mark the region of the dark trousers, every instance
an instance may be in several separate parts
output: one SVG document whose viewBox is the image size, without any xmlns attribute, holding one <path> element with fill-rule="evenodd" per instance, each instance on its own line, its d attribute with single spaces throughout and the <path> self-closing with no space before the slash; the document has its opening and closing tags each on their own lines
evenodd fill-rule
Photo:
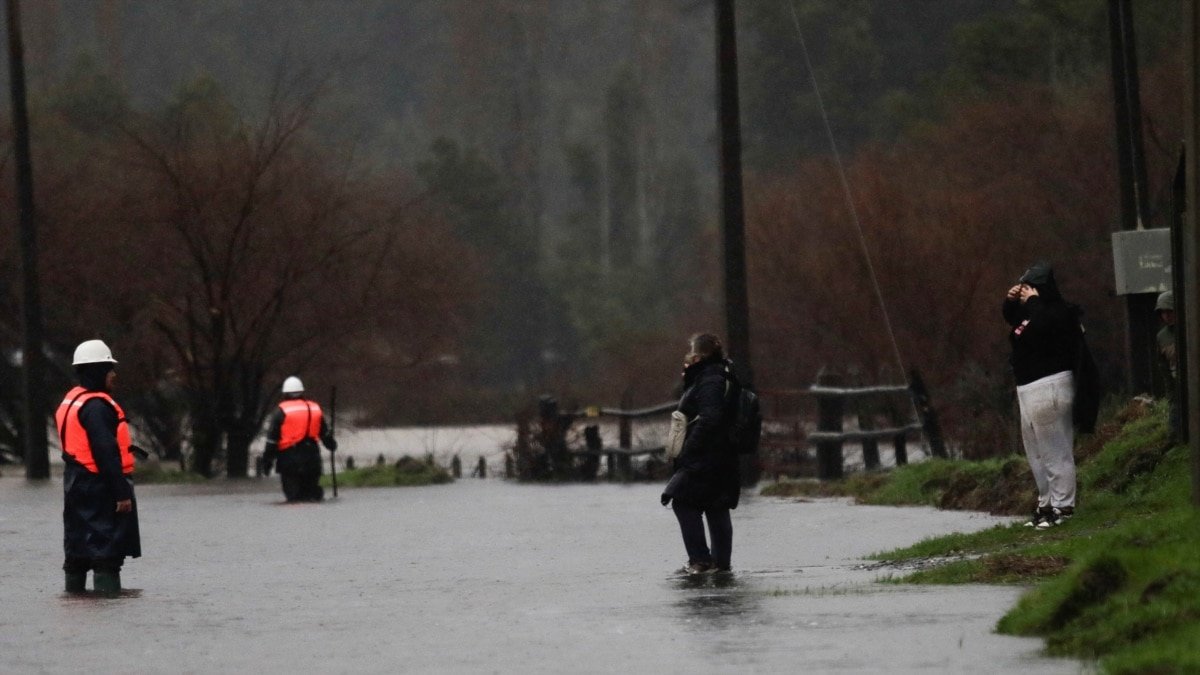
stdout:
<svg viewBox="0 0 1200 675">
<path fill-rule="evenodd" d="M 281 472 L 281 483 L 285 498 L 288 502 L 299 501 L 321 501 L 323 497 L 323 489 L 319 484 L 320 472 L 304 471 L 290 472 Z"/>
<path fill-rule="evenodd" d="M 673 504 L 673 509 L 679 523 L 689 563 L 712 563 L 719 569 L 729 569 L 731 561 L 732 537 L 732 526 L 729 508 L 709 508 L 703 510 L 680 504 L 677 499 Z M 713 547 L 710 551 L 705 535 L 704 522 L 706 518 Z"/>
<path fill-rule="evenodd" d="M 112 558 L 84 558 L 67 556 L 62 569 L 67 573 L 72 574 L 85 574 L 90 570 L 114 574 L 119 573 L 123 565 L 124 557 Z"/>
<path fill-rule="evenodd" d="M 323 471 L 319 449 L 313 441 L 305 440 L 285 451 L 279 453 L 277 465 L 285 498 L 288 502 L 299 501 L 321 501 L 323 497 L 323 490 L 318 483 Z"/>
</svg>

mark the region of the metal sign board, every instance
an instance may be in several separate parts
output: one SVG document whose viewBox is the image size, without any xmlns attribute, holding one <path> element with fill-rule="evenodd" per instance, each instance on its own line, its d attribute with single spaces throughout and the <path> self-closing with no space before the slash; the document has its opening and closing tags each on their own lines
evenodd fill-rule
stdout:
<svg viewBox="0 0 1200 675">
<path fill-rule="evenodd" d="M 1112 236 L 1116 294 L 1121 295 L 1148 293 L 1159 293 L 1171 289 L 1172 283 L 1170 228 L 1151 229 L 1114 232 Z"/>
</svg>

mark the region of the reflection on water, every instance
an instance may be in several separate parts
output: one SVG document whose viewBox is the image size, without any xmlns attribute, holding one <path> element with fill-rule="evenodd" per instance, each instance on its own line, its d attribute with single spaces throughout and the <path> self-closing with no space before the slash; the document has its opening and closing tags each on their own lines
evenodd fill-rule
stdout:
<svg viewBox="0 0 1200 675">
<path fill-rule="evenodd" d="M 673 604 L 680 617 L 692 625 L 707 629 L 723 629 L 729 627 L 757 623 L 761 600 L 760 595 L 752 591 L 748 584 L 742 583 L 734 572 L 713 572 L 704 574 L 681 575 L 672 581 L 681 598 Z"/>
</svg>

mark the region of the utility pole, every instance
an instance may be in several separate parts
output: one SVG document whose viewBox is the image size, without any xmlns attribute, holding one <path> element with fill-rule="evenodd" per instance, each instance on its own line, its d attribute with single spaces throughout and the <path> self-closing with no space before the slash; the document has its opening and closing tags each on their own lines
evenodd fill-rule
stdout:
<svg viewBox="0 0 1200 675">
<path fill-rule="evenodd" d="M 1184 334 L 1187 340 L 1185 349 L 1187 405 L 1183 412 L 1187 416 L 1188 442 L 1192 456 L 1192 499 L 1195 506 L 1200 507 L 1200 405 L 1200 345 L 1200 290 L 1200 226 L 1197 216 L 1200 193 L 1200 149 L 1197 145 L 1200 140 L 1200 0 L 1184 0 L 1185 49 L 1187 62 L 1187 80 L 1185 86 L 1185 109 L 1186 215 L 1182 239 L 1183 267 L 1182 276 L 1183 298 L 1176 297 L 1176 305 L 1184 307 Z"/>
<path fill-rule="evenodd" d="M 723 238 L 725 314 L 728 352 L 738 367 L 738 374 L 744 384 L 752 385 L 753 373 L 750 348 L 749 319 L 744 228 L 744 215 L 736 34 L 734 0 L 716 0 L 716 14 L 720 142 L 720 173 Z"/>
<path fill-rule="evenodd" d="M 24 462 L 27 479 L 49 479 L 49 457 L 42 391 L 44 366 L 42 323 L 37 266 L 36 226 L 33 195 L 33 181 L 19 0 L 6 0 L 6 13 L 9 53 L 10 86 L 13 118 L 17 192 L 19 211 L 19 241 L 22 263 L 23 307 L 23 419 Z"/>
<path fill-rule="evenodd" d="M 734 361 L 737 375 L 744 386 L 752 387 L 754 376 L 751 359 L 744 223 L 744 211 L 735 13 L 734 0 L 715 0 L 717 42 L 720 143 L 720 173 L 723 240 L 725 313 L 728 353 Z M 743 454 L 740 458 L 740 473 L 743 486 L 755 485 L 761 475 L 756 456 Z"/>
<path fill-rule="evenodd" d="M 1149 223 L 1149 188 L 1144 156 L 1136 50 L 1130 0 L 1108 0 L 1110 37 L 1111 68 L 1115 111 L 1115 127 L 1121 201 L 1121 229 L 1126 230 L 1143 230 Z M 1154 355 L 1156 349 L 1154 312 L 1155 294 L 1131 293 L 1126 296 L 1127 319 L 1126 324 L 1128 371 L 1127 385 L 1135 392 L 1153 392 Z"/>
</svg>

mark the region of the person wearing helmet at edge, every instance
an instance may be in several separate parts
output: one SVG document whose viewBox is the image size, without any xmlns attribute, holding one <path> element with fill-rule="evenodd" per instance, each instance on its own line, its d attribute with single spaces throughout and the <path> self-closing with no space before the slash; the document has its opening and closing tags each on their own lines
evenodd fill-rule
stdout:
<svg viewBox="0 0 1200 675">
<path fill-rule="evenodd" d="M 336 451 L 337 443 L 330 433 L 320 405 L 304 397 L 304 387 L 299 377 L 291 376 L 284 381 L 282 388 L 283 399 L 269 420 L 266 444 L 263 456 L 264 472 L 269 474 L 273 463 L 278 467 L 285 499 L 290 502 L 323 500 L 323 490 L 318 482 L 322 472 L 322 462 L 317 442 L 319 438 L 329 450 Z"/>
<path fill-rule="evenodd" d="M 1168 445 L 1172 446 L 1183 442 L 1182 417 L 1177 390 L 1178 380 L 1178 358 L 1176 346 L 1176 317 L 1173 291 L 1165 291 L 1158 296 L 1155 309 L 1163 326 L 1157 334 L 1156 339 L 1160 365 L 1167 387 L 1169 405 L 1168 424 L 1169 434 Z"/>
<path fill-rule="evenodd" d="M 120 571 L 126 557 L 140 558 L 141 552 L 137 505 L 131 476 L 134 466 L 134 454 L 144 457 L 144 452 L 132 445 L 129 429 L 123 410 L 111 396 L 116 378 L 116 361 L 107 345 L 102 340 L 89 340 L 77 345 L 72 362 L 80 385 L 71 389 L 58 407 L 55 417 L 64 463 L 64 536 L 66 588 L 67 593 L 84 593 L 87 572 L 92 569 L 94 590 L 108 595 L 120 592 Z"/>
<path fill-rule="evenodd" d="M 1063 523 L 1074 515 L 1076 496 L 1076 472 L 1073 454 L 1074 432 L 1075 377 L 1073 373 L 1081 347 L 1080 308 L 1065 301 L 1059 292 L 1052 268 L 1043 261 L 1031 266 L 1007 292 L 1001 312 L 1010 327 L 1011 363 L 1016 383 L 1022 439 L 1029 465 L 1037 487 L 1037 506 L 1027 526 L 1046 529 Z"/>
</svg>

